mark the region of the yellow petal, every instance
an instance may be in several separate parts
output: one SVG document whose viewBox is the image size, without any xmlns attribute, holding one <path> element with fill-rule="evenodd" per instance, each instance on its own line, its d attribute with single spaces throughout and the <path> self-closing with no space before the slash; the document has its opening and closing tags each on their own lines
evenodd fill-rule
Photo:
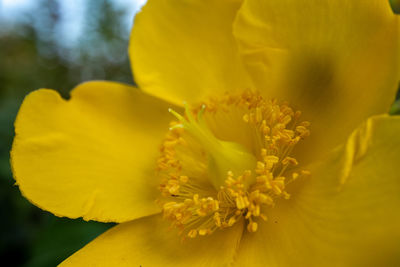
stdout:
<svg viewBox="0 0 400 267">
<path fill-rule="evenodd" d="M 301 185 L 293 189 L 291 200 L 279 202 L 269 214 L 269 221 L 259 225 L 259 231 L 254 234 L 247 234 L 243 237 L 236 266 L 400 266 L 400 181 L 398 169 L 400 154 L 400 117 L 379 116 L 370 119 L 352 134 L 347 143 L 325 160 L 311 167 L 311 177 L 305 179 Z M 292 184 L 293 186 L 301 180 Z"/>
<path fill-rule="evenodd" d="M 73 89 L 70 100 L 63 100 L 56 91 L 45 89 L 35 91 L 26 97 L 20 109 L 15 125 L 16 134 L 11 155 L 14 176 L 24 196 L 36 205 L 57 215 L 73 218 L 82 217 L 86 220 L 110 221 L 121 222 L 159 212 L 158 206 L 154 202 L 158 194 L 158 182 L 154 177 L 158 147 L 164 135 L 171 117 L 167 110 L 170 105 L 146 95 L 136 88 L 126 85 L 109 82 L 87 82 Z"/>
<path fill-rule="evenodd" d="M 247 68 L 258 88 L 268 96 L 290 101 L 291 105 L 303 111 L 305 118 L 312 123 L 311 129 L 312 135 L 303 145 L 311 152 L 311 145 L 325 151 L 343 142 L 354 127 L 370 116 L 387 112 L 394 99 L 400 76 L 400 23 L 400 17 L 394 15 L 387 0 L 372 0 L 367 2 L 363 0 L 302 0 L 298 1 L 286 0 L 246 0 L 241 8 L 234 26 L 234 32 L 239 42 L 240 50 Z"/>
<path fill-rule="evenodd" d="M 176 231 L 170 229 L 169 224 L 158 215 L 156 215 L 121 224 L 111 229 L 74 254 L 60 265 L 63 266 L 163 266 L 168 267 L 189 266 L 193 267 L 198 266 L 205 266 L 214 267 L 226 266 L 233 261 L 233 258 L 242 233 L 243 225 L 240 223 L 233 227 L 225 230 L 221 230 L 211 235 L 192 239 L 181 240 Z"/>
<path fill-rule="evenodd" d="M 207 1 L 191 0 L 179 0 L 175 1 L 161 0 L 149 0 L 141 12 L 137 14 L 132 32 L 129 51 L 135 79 L 142 90 L 171 102 L 182 105 L 182 101 L 192 102 L 201 100 L 205 97 L 238 89 L 242 90 L 249 88 L 249 79 L 245 73 L 239 57 L 236 44 L 232 34 L 232 22 L 241 3 L 240 0 Z"/>
</svg>

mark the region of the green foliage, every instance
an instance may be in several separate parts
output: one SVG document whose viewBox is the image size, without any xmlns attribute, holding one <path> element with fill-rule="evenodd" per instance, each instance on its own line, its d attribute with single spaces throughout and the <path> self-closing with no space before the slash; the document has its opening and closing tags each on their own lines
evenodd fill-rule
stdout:
<svg viewBox="0 0 400 267">
<path fill-rule="evenodd" d="M 389 0 L 390 3 L 392 8 L 393 12 L 397 14 L 400 14 L 400 0 Z"/>
<path fill-rule="evenodd" d="M 396 98 L 395 102 L 393 103 L 389 111 L 389 114 L 392 115 L 400 115 L 400 84 L 399 82 L 399 87 Z"/>
<path fill-rule="evenodd" d="M 33 245 L 32 258 L 29 260 L 27 265 L 32 267 L 55 266 L 60 263 L 60 259 L 64 259 L 68 257 L 95 238 L 98 234 L 103 232 L 108 229 L 108 225 L 91 222 L 85 222 L 81 220 L 73 220 L 56 218 L 53 216 L 47 216 L 49 217 L 46 223 L 46 226 L 43 230 L 38 238 L 34 241 Z"/>
<path fill-rule="evenodd" d="M 389 114 L 394 115 L 400 115 L 400 100 L 398 100 L 394 102 L 389 112 Z"/>
</svg>

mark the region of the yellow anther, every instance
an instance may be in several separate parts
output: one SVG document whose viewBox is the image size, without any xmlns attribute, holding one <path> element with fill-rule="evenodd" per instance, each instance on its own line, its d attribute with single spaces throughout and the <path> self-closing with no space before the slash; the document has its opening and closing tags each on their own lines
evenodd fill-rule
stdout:
<svg viewBox="0 0 400 267">
<path fill-rule="evenodd" d="M 286 125 L 292 120 L 292 117 L 289 115 L 287 115 L 283 118 L 282 122 L 285 126 Z"/>
<path fill-rule="evenodd" d="M 291 164 L 295 166 L 298 165 L 298 161 L 295 158 L 289 157 L 288 156 L 286 157 L 282 160 L 282 164 L 287 165 L 287 164 Z"/>
<path fill-rule="evenodd" d="M 256 232 L 258 228 L 258 224 L 255 222 L 250 222 L 247 226 L 247 230 L 250 232 Z"/>
<path fill-rule="evenodd" d="M 280 189 L 281 188 L 275 185 L 273 185 L 272 188 L 273 192 L 277 195 L 280 195 L 282 192 L 282 190 Z"/>
<path fill-rule="evenodd" d="M 262 172 L 264 171 L 265 167 L 265 163 L 258 161 L 257 164 L 257 173 Z"/>
<path fill-rule="evenodd" d="M 264 157 L 264 161 L 270 163 L 274 164 L 279 162 L 279 157 L 271 155 L 270 156 L 266 156 Z"/>
<path fill-rule="evenodd" d="M 208 233 L 208 229 L 201 229 L 197 232 L 199 232 L 199 235 L 203 236 L 207 234 Z"/>
<path fill-rule="evenodd" d="M 251 211 L 248 211 L 245 217 L 246 220 L 250 219 L 252 215 L 253 215 Z"/>
<path fill-rule="evenodd" d="M 195 238 L 196 237 L 198 233 L 197 230 L 193 229 L 189 231 L 188 236 L 188 237 L 193 238 Z"/>
<path fill-rule="evenodd" d="M 219 212 L 215 212 L 213 217 L 215 221 L 215 223 L 217 227 L 221 227 L 221 218 Z"/>
<path fill-rule="evenodd" d="M 300 123 L 300 125 L 306 127 L 308 127 L 312 124 L 308 121 L 304 121 Z"/>
<path fill-rule="evenodd" d="M 255 216 L 257 217 L 260 216 L 260 206 L 258 205 L 256 205 L 253 210 L 254 217 Z"/>
<path fill-rule="evenodd" d="M 243 197 L 240 196 L 236 198 L 236 205 L 238 209 L 244 209 L 246 206 L 245 202 L 243 198 Z"/>
<path fill-rule="evenodd" d="M 265 221 L 267 221 L 267 216 L 263 214 L 260 214 L 260 218 L 261 218 Z"/>
<path fill-rule="evenodd" d="M 196 204 L 200 203 L 199 202 L 199 195 L 198 194 L 194 194 L 193 196 L 193 200 L 195 203 Z"/>
<path fill-rule="evenodd" d="M 270 205 L 274 204 L 273 203 L 273 199 L 269 196 L 264 194 L 260 194 L 260 203 Z"/>
<path fill-rule="evenodd" d="M 261 156 L 263 157 L 267 156 L 267 149 L 263 148 L 261 150 Z"/>
<path fill-rule="evenodd" d="M 309 130 L 304 126 L 300 125 L 296 127 L 296 131 L 301 135 L 299 136 L 305 137 L 309 135 Z"/>
</svg>

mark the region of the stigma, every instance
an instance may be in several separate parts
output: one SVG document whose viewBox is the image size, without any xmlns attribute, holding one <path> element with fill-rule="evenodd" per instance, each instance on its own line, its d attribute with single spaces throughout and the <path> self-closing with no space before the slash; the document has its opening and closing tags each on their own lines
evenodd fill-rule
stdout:
<svg viewBox="0 0 400 267">
<path fill-rule="evenodd" d="M 290 195 L 286 190 L 288 184 L 303 176 L 308 175 L 309 171 L 299 168 L 299 162 L 290 154 L 298 142 L 310 135 L 309 122 L 300 120 L 301 112 L 295 111 L 286 103 L 280 103 L 276 100 L 265 100 L 261 95 L 249 91 L 236 95 L 227 95 L 220 99 L 212 99 L 207 102 L 190 107 L 186 103 L 184 114 L 169 110 L 177 120 L 173 121 L 160 150 L 161 154 L 157 162 L 157 174 L 161 181 L 160 186 L 161 196 L 158 201 L 162 208 L 164 218 L 170 221 L 183 237 L 193 238 L 211 234 L 215 231 L 229 227 L 242 220 L 246 221 L 246 227 L 249 232 L 256 232 L 260 223 L 267 220 L 268 209 L 275 206 L 277 199 L 289 199 Z"/>
</svg>

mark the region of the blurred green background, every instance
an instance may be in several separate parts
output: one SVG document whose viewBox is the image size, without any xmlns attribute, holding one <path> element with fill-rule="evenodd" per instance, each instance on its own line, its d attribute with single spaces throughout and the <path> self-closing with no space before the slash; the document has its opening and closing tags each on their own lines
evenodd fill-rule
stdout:
<svg viewBox="0 0 400 267">
<path fill-rule="evenodd" d="M 13 124 L 20 104 L 27 93 L 38 88 L 50 88 L 58 90 L 63 96 L 68 97 L 69 92 L 75 85 L 88 80 L 111 80 L 133 84 L 127 53 L 130 29 L 134 14 L 144 1 L 132 0 L 0 0 L 0 257 L 2 266 L 54 266 L 113 225 L 56 217 L 36 207 L 23 198 L 14 183 L 9 164 L 9 153 L 13 137 Z"/>
</svg>

